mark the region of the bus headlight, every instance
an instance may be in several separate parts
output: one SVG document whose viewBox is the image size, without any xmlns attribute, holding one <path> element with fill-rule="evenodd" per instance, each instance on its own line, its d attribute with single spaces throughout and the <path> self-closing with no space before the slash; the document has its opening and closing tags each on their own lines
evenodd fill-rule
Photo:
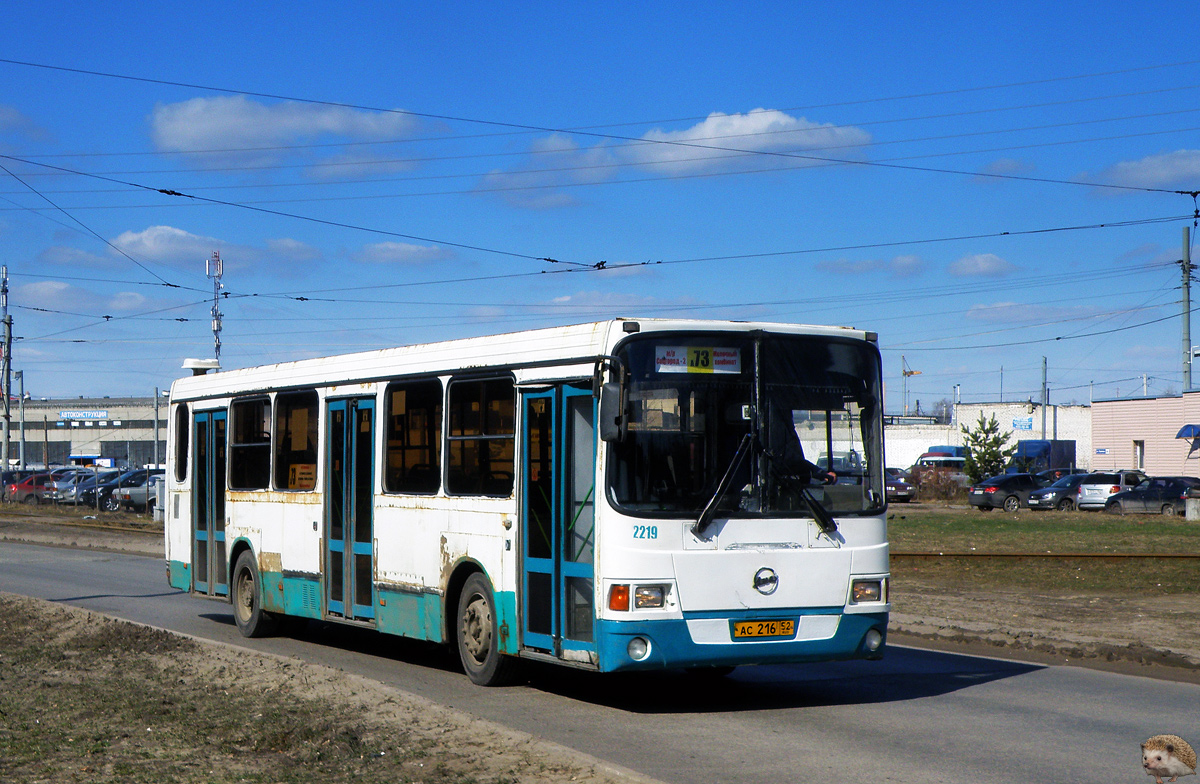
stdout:
<svg viewBox="0 0 1200 784">
<path fill-rule="evenodd" d="M 654 608 L 662 608 L 664 605 L 667 586 L 661 585 L 648 585 L 644 586 L 637 586 L 634 595 L 634 607 L 637 609 Z"/>
<path fill-rule="evenodd" d="M 883 601 L 883 581 L 879 579 L 869 579 L 867 580 L 853 580 L 851 586 L 851 594 L 850 598 L 852 604 L 865 603 L 875 603 Z"/>
</svg>

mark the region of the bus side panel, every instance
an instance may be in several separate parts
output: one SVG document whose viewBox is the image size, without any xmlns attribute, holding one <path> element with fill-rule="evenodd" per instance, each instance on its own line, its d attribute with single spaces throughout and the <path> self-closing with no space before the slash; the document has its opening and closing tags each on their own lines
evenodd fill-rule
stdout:
<svg viewBox="0 0 1200 784">
<path fill-rule="evenodd" d="M 167 494 L 164 505 L 165 554 L 168 567 L 168 580 L 171 587 L 184 591 L 190 591 L 192 587 L 192 555 L 191 492 L 187 489 L 171 489 Z"/>
<path fill-rule="evenodd" d="M 441 631 L 443 627 L 443 598 L 439 593 L 407 591 L 387 586 L 379 586 L 377 593 L 380 606 L 376 608 L 376 617 L 379 630 L 385 633 L 434 642 L 443 642 Z"/>
</svg>

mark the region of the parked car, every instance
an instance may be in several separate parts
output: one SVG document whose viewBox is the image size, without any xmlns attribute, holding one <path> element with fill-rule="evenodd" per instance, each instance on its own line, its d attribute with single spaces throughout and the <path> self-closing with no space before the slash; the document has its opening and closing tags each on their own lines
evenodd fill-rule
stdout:
<svg viewBox="0 0 1200 784">
<path fill-rule="evenodd" d="M 1014 512 L 1023 506 L 1027 506 L 1030 493 L 1048 485 L 1048 481 L 1033 474 L 1020 473 L 999 475 L 985 479 L 969 489 L 968 496 L 970 504 L 977 507 L 982 511 L 989 511 L 994 508 L 1002 508 L 1006 511 Z"/>
<path fill-rule="evenodd" d="M 119 494 L 123 489 L 140 485 L 145 482 L 150 472 L 145 469 L 135 469 L 122 472 L 112 472 L 107 478 L 103 478 L 98 486 L 87 482 L 78 488 L 77 501 L 80 505 L 97 506 L 97 492 L 99 495 L 99 507 L 107 511 L 118 511 L 122 506 Z"/>
<path fill-rule="evenodd" d="M 11 501 L 21 503 L 37 504 L 42 502 L 42 497 L 50 482 L 50 474 L 35 474 L 8 486 L 5 494 L 7 499 Z"/>
<path fill-rule="evenodd" d="M 8 487 L 32 475 L 45 472 L 34 469 L 25 469 L 21 470 L 11 470 L 0 472 L 0 500 L 7 500 L 7 495 Z"/>
<path fill-rule="evenodd" d="M 1047 487 L 1035 491 L 1029 494 L 1026 505 L 1031 509 L 1053 509 L 1061 511 L 1069 511 L 1075 509 L 1077 503 L 1078 487 L 1089 475 L 1082 473 L 1064 475 Z"/>
<path fill-rule="evenodd" d="M 1174 477 L 1152 477 L 1144 480 L 1131 490 L 1119 492 L 1109 497 L 1105 504 L 1104 511 L 1117 514 L 1136 513 L 1160 513 L 1166 516 L 1183 515 L 1185 511 L 1185 502 L 1191 488 L 1200 488 L 1200 478 L 1183 476 Z"/>
<path fill-rule="evenodd" d="M 141 512 L 147 511 L 150 507 L 155 505 L 159 490 L 162 484 L 164 477 L 162 470 L 155 470 L 150 476 L 138 484 L 121 488 L 116 494 L 121 506 Z"/>
<path fill-rule="evenodd" d="M 897 502 L 905 503 L 916 499 L 917 493 L 917 488 L 901 478 L 894 477 L 889 473 L 885 478 L 886 498 L 889 503 Z"/>
<path fill-rule="evenodd" d="M 1110 472 L 1094 472 L 1080 485 L 1076 503 L 1079 509 L 1102 510 L 1111 496 L 1117 493 L 1132 489 L 1148 477 L 1142 472 L 1134 470 L 1122 470 Z"/>
<path fill-rule="evenodd" d="M 942 480 L 952 482 L 965 487 L 971 484 L 965 472 L 965 458 L 951 455 L 934 455 L 926 454 L 921 457 L 909 471 L 910 481 L 919 485 L 926 482 Z"/>
<path fill-rule="evenodd" d="M 115 479 L 120 476 L 121 471 L 114 469 L 107 469 L 100 471 L 89 470 L 77 473 L 55 482 L 53 490 L 47 492 L 44 496 L 46 500 L 61 504 L 76 504 L 80 502 L 80 493 L 89 489 L 93 490 L 99 484 Z"/>
</svg>

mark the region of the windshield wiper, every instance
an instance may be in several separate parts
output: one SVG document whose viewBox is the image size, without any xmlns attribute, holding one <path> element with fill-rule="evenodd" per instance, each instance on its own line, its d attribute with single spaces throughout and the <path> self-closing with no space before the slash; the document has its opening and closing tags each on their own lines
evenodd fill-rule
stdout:
<svg viewBox="0 0 1200 784">
<path fill-rule="evenodd" d="M 744 458 L 753 439 L 753 434 L 748 432 L 743 437 L 713 495 L 705 506 L 691 530 L 694 535 L 702 539 L 706 538 L 704 533 L 711 524 L 721 500 L 728 491 L 738 467 Z"/>
<path fill-rule="evenodd" d="M 832 515 L 824 507 L 811 493 L 807 487 L 801 486 L 799 494 L 808 506 L 813 514 L 814 520 L 824 534 L 831 536 L 838 531 L 836 522 Z"/>
</svg>

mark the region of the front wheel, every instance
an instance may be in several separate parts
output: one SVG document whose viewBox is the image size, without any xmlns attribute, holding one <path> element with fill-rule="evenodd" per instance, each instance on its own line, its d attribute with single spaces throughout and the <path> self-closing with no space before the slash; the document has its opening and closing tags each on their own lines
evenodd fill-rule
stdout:
<svg viewBox="0 0 1200 784">
<path fill-rule="evenodd" d="M 39 505 L 41 500 L 35 493 L 30 495 L 26 496 L 25 501 L 26 504 Z"/>
<path fill-rule="evenodd" d="M 1003 503 L 1003 507 L 1006 512 L 1017 512 L 1020 508 L 1020 499 L 1016 496 L 1008 496 Z"/>
<path fill-rule="evenodd" d="M 1058 511 L 1073 511 L 1075 506 L 1073 501 L 1067 497 L 1059 501 L 1056 507 Z"/>
<path fill-rule="evenodd" d="M 1161 510 L 1162 515 L 1168 517 L 1175 516 L 1176 512 L 1175 508 L 1173 504 L 1164 504 Z"/>
<path fill-rule="evenodd" d="M 253 554 L 248 550 L 240 555 L 236 563 L 233 576 L 232 598 L 235 620 L 240 633 L 246 637 L 261 637 L 273 634 L 277 627 L 278 621 L 275 615 L 262 609 L 261 602 L 261 591 L 257 566 Z"/>
<path fill-rule="evenodd" d="M 105 511 L 112 512 L 120 511 L 120 503 L 116 498 L 109 496 L 102 501 L 102 506 Z"/>
<path fill-rule="evenodd" d="M 456 620 L 456 637 L 459 656 L 466 674 L 475 684 L 485 686 L 498 686 L 511 682 L 516 675 L 517 663 L 515 659 L 500 653 L 495 601 L 489 582 L 483 574 L 476 572 L 466 580 L 459 598 Z"/>
</svg>

